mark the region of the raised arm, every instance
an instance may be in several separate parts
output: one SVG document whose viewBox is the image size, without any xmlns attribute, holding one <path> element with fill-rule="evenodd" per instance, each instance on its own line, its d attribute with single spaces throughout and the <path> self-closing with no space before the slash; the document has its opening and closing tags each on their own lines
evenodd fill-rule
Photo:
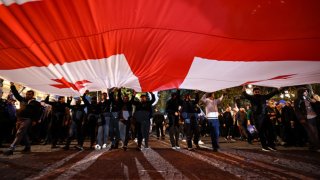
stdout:
<svg viewBox="0 0 320 180">
<path fill-rule="evenodd" d="M 86 96 L 88 92 L 89 91 L 87 91 L 83 94 L 82 99 L 84 103 L 86 107 L 87 105 L 87 107 L 91 105 L 90 104 L 88 100 L 87 101 Z"/>
<path fill-rule="evenodd" d="M 205 104 L 206 103 L 206 99 L 207 93 L 203 94 L 203 95 L 200 100 L 201 102 Z"/>
<path fill-rule="evenodd" d="M 247 99 L 250 100 L 252 99 L 252 96 L 248 94 L 247 94 L 246 90 L 245 85 L 243 85 L 242 92 L 242 96 Z"/>
<path fill-rule="evenodd" d="M 50 105 L 54 105 L 54 102 L 50 102 L 49 99 L 50 95 L 46 95 L 48 96 L 45 98 L 45 103 Z"/>
<path fill-rule="evenodd" d="M 15 98 L 19 101 L 23 101 L 24 99 L 19 93 L 16 88 L 13 82 L 10 82 L 10 86 L 11 84 L 10 88 Z"/>
</svg>

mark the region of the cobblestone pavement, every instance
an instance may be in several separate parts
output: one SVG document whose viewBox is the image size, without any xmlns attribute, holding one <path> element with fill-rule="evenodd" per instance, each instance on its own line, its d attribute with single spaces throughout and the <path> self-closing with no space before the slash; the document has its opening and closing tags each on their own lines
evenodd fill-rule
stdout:
<svg viewBox="0 0 320 180">
<path fill-rule="evenodd" d="M 32 146 L 32 152 L 27 154 L 21 154 L 22 147 L 18 148 L 14 155 L 7 157 L 0 153 L 0 175 L 1 179 L 108 179 L 238 179 L 320 179 L 320 153 L 308 151 L 306 147 L 278 147 L 278 151 L 274 152 L 267 152 L 261 151 L 259 143 L 255 141 L 252 146 L 243 141 L 239 141 L 227 143 L 222 139 L 220 139 L 221 150 L 218 152 L 213 152 L 210 147 L 210 138 L 201 138 L 204 143 L 200 148 L 193 151 L 187 151 L 185 142 L 181 142 L 181 150 L 176 150 L 172 149 L 167 136 L 165 140 L 158 140 L 153 136 L 150 137 L 150 149 L 136 150 L 136 144 L 134 141 L 130 142 L 128 151 L 124 151 L 121 149 L 111 150 L 108 148 L 100 150 L 90 150 L 78 151 L 72 148 L 67 151 L 60 149 L 51 150 L 50 145 L 36 145 Z"/>
</svg>

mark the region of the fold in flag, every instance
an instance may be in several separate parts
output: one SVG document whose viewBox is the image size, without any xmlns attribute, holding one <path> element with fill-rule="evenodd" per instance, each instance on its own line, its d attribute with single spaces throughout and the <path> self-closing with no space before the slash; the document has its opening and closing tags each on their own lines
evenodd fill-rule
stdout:
<svg viewBox="0 0 320 180">
<path fill-rule="evenodd" d="M 21 83 L 31 88 L 45 92 L 61 95 L 78 95 L 86 90 L 105 90 L 112 87 L 126 87 L 145 92 L 175 88 L 204 90 L 208 92 L 246 84 L 278 87 L 314 83 L 320 83 L 320 0 L 270 0 L 266 1 L 256 0 L 239 1 L 235 0 L 163 0 L 159 1 L 141 0 L 39 0 L 1 0 L 0 5 L 0 76 L 11 81 Z"/>
</svg>

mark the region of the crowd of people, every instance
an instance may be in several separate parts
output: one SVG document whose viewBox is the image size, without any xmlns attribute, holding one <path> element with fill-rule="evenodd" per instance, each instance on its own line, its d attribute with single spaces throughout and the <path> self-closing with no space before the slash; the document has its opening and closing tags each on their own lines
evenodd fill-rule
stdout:
<svg viewBox="0 0 320 180">
<path fill-rule="evenodd" d="M 204 93 L 200 99 L 199 92 L 187 93 L 182 96 L 180 90 L 171 94 L 171 98 L 167 101 L 165 111 L 161 112 L 153 106 L 156 96 L 152 93 L 142 93 L 140 99 L 136 98 L 136 92 L 132 90 L 130 94 L 122 93 L 121 88 L 113 88 L 103 93 L 100 97 L 92 96 L 88 98 L 89 91 L 85 92 L 82 97 L 75 98 L 75 104 L 70 104 L 74 98 L 61 96 L 55 101 L 50 101 L 49 95 L 41 102 L 36 101 L 32 90 L 27 91 L 25 97 L 21 96 L 12 82 L 11 91 L 15 99 L 11 98 L 3 99 L 1 90 L 0 93 L 0 144 L 11 141 L 11 145 L 2 154 L 7 155 L 12 155 L 17 145 L 25 145 L 23 152 L 31 152 L 31 144 L 51 144 L 51 148 L 59 148 L 58 144 L 63 144 L 63 149 L 68 150 L 72 141 L 76 138 L 77 144 L 76 149 L 83 150 L 85 138 L 89 139 L 89 148 L 98 150 L 108 148 L 115 149 L 119 148 L 119 143 L 122 142 L 122 148 L 126 152 L 130 140 L 137 139 L 137 150 L 141 150 L 143 140 L 145 149 L 149 148 L 150 127 L 154 127 L 157 139 L 164 140 L 168 131 L 172 149 L 181 149 L 179 144 L 184 138 L 187 143 L 188 150 L 194 150 L 193 146 L 200 148 L 199 144 L 201 137 L 210 135 L 213 151 L 218 151 L 220 147 L 219 142 L 219 137 L 223 137 L 228 142 L 238 139 L 245 140 L 250 144 L 255 141 L 260 141 L 263 151 L 276 151 L 276 145 L 293 146 L 303 146 L 308 144 L 310 150 L 319 152 L 320 146 L 319 140 L 320 130 L 320 100 L 318 95 L 312 94 L 305 88 L 298 89 L 296 98 L 293 102 L 281 100 L 277 102 L 271 99 L 274 95 L 279 94 L 282 89 L 277 89 L 266 95 L 261 94 L 260 88 L 254 87 L 252 95 L 247 94 L 244 86 L 242 96 L 243 102 L 247 99 L 247 103 L 237 103 L 232 107 L 228 105 L 221 110 L 220 104 L 223 100 L 225 92 L 219 97 L 215 97 L 215 93 Z M 16 110 L 14 106 L 14 100 L 20 101 L 20 108 Z"/>
</svg>

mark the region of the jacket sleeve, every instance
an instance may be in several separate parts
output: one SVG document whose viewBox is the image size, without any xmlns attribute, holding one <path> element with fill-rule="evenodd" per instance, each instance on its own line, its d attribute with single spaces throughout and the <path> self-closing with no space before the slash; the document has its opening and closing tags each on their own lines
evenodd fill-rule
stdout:
<svg viewBox="0 0 320 180">
<path fill-rule="evenodd" d="M 50 102 L 49 99 L 49 95 L 48 95 L 45 100 L 45 103 L 50 105 L 54 105 L 54 102 Z"/>
<path fill-rule="evenodd" d="M 22 101 L 24 101 L 24 99 L 18 92 L 15 86 L 13 85 L 14 86 L 10 86 L 10 88 L 14 96 L 17 100 L 21 102 Z"/>
<path fill-rule="evenodd" d="M 271 98 L 275 95 L 281 92 L 279 90 L 275 90 L 269 93 L 270 94 L 265 95 L 266 100 L 270 99 Z"/>
<path fill-rule="evenodd" d="M 300 99 L 296 99 L 294 102 L 295 112 L 297 119 L 300 120 L 304 119 L 303 115 L 300 109 L 300 102 L 301 100 Z"/>
<path fill-rule="evenodd" d="M 85 106 L 88 106 L 86 107 L 90 106 L 90 104 L 88 100 L 86 98 L 86 94 L 84 93 L 82 97 L 83 103 L 84 101 Z"/>
</svg>

